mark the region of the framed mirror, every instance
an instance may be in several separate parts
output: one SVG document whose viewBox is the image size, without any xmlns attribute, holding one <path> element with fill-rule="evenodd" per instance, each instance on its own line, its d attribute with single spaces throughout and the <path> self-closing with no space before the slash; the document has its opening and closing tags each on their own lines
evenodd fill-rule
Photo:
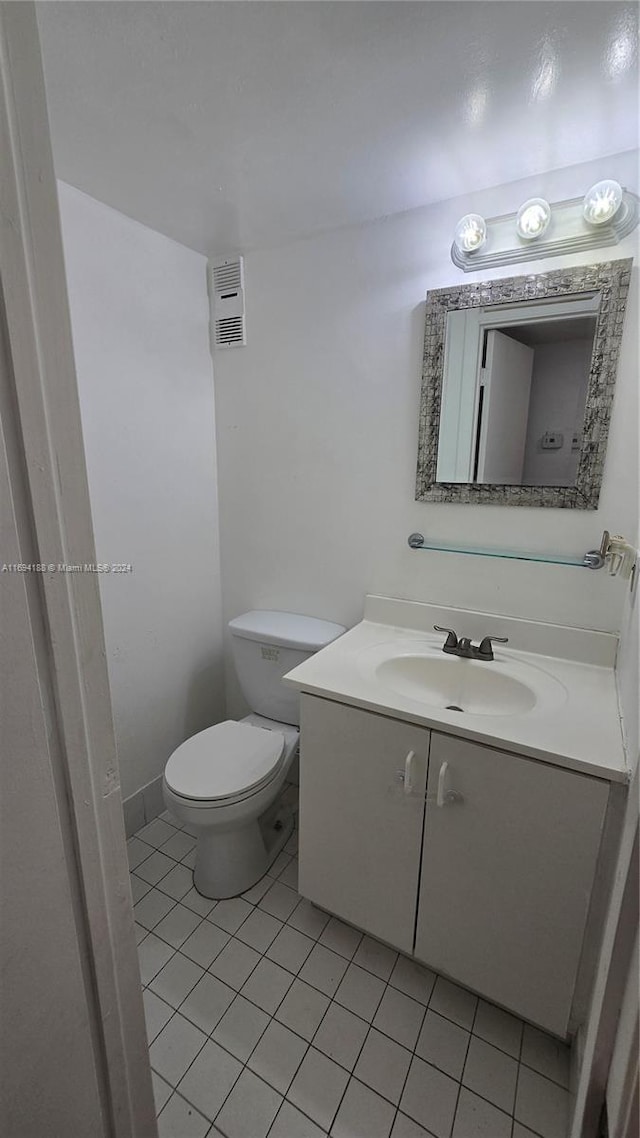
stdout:
<svg viewBox="0 0 640 1138">
<path fill-rule="evenodd" d="M 632 261 L 625 260 L 463 285 L 427 293 L 416 490 L 416 500 L 595 509 L 598 503 Z"/>
</svg>

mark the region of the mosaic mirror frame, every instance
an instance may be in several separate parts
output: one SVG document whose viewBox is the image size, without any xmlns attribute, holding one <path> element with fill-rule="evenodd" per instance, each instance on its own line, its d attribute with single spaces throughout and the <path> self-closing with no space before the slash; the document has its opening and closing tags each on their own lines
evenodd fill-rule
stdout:
<svg viewBox="0 0 640 1138">
<path fill-rule="evenodd" d="M 522 276 L 470 283 L 427 292 L 419 426 L 418 457 L 415 499 L 419 501 L 432 502 L 566 508 L 593 510 L 597 508 L 603 474 L 608 434 L 632 264 L 631 258 Z M 447 314 L 453 310 L 592 293 L 600 293 L 600 299 L 588 383 L 582 439 L 576 482 L 573 486 L 533 486 L 438 482 L 436 478 Z"/>
</svg>

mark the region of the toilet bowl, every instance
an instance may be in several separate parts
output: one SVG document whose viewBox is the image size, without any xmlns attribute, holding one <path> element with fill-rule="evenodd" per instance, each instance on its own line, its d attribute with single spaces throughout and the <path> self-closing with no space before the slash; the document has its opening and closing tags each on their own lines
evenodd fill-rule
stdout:
<svg viewBox="0 0 640 1138">
<path fill-rule="evenodd" d="M 299 714 L 297 693 L 284 687 L 281 676 L 345 631 L 342 625 L 294 614 L 257 610 L 231 620 L 232 650 L 241 686 L 255 712 L 240 720 L 228 720 L 203 730 L 180 745 L 167 761 L 163 781 L 163 793 L 166 806 L 183 825 L 189 824 L 197 839 L 194 885 L 202 895 L 215 899 L 228 898 L 245 892 L 262 877 L 285 844 L 294 827 L 292 810 L 278 800 L 297 750 Z"/>
<path fill-rule="evenodd" d="M 253 714 L 239 721 L 227 721 L 209 728 L 188 740 L 173 753 L 165 769 L 163 789 L 166 806 L 180 821 L 193 829 L 197 842 L 194 885 L 201 894 L 216 899 L 233 896 L 245 891 L 261 878 L 291 835 L 295 823 L 291 809 L 276 802 L 297 751 L 299 732 L 295 726 L 266 720 Z"/>
</svg>

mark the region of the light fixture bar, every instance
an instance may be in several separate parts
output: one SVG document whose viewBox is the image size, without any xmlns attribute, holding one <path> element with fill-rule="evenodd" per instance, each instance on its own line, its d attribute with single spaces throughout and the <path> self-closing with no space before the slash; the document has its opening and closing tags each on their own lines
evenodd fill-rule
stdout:
<svg viewBox="0 0 640 1138">
<path fill-rule="evenodd" d="M 640 219 L 640 199 L 633 191 L 623 190 L 622 203 L 613 218 L 605 224 L 589 225 L 583 215 L 584 197 L 578 197 L 551 204 L 551 218 L 547 229 L 541 237 L 530 240 L 519 238 L 516 228 L 517 212 L 486 219 L 486 238 L 481 248 L 465 253 L 453 243 L 451 249 L 451 257 L 454 264 L 465 272 L 473 272 L 484 268 L 511 264 L 614 245 L 633 231 Z"/>
</svg>

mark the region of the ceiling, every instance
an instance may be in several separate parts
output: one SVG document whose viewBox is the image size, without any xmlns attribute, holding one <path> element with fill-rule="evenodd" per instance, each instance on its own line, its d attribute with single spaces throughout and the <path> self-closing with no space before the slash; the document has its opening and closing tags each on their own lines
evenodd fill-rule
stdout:
<svg viewBox="0 0 640 1138">
<path fill-rule="evenodd" d="M 47 2 L 38 7 L 57 176 L 156 230 L 205 253 L 222 253 L 282 242 L 317 231 L 369 220 L 546 171 L 635 148 L 638 144 L 637 5 L 628 3 L 459 0 L 419 2 L 337 2 L 333 0 L 236 2 Z"/>
</svg>

